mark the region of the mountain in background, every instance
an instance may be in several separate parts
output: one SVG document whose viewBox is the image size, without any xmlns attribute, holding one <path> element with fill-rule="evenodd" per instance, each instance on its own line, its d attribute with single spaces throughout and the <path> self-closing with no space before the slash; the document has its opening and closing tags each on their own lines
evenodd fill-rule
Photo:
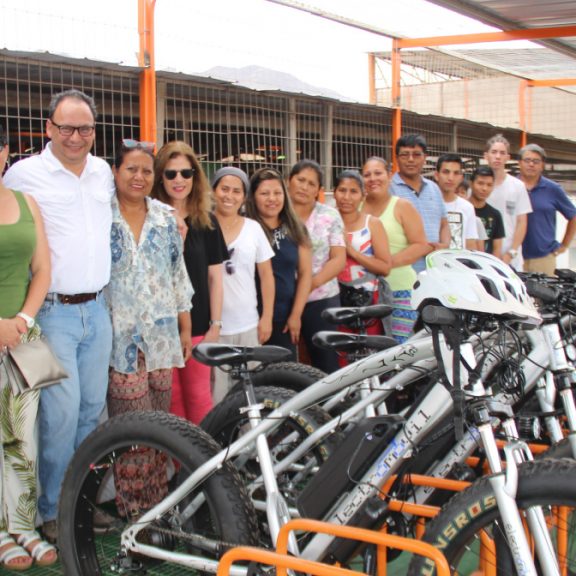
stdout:
<svg viewBox="0 0 576 576">
<path fill-rule="evenodd" d="M 275 70 L 254 65 L 250 65 L 242 68 L 236 68 L 221 66 L 216 66 L 202 73 L 202 75 L 217 79 L 229 81 L 252 89 L 264 91 L 281 91 L 291 93 L 325 97 L 345 102 L 351 102 L 354 101 L 334 91 L 328 89 L 315 86 L 302 81 L 290 74 Z"/>
</svg>

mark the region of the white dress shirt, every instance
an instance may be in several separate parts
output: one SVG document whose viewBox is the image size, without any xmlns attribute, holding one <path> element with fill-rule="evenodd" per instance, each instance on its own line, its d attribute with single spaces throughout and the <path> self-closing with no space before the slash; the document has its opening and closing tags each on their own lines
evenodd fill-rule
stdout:
<svg viewBox="0 0 576 576">
<path fill-rule="evenodd" d="M 50 142 L 41 154 L 20 161 L 13 165 L 4 176 L 4 183 L 7 187 L 30 194 L 38 203 L 43 217 L 51 253 L 52 277 L 50 292 L 65 294 L 91 293 L 99 291 L 109 282 L 111 265 L 110 234 L 112 217 L 111 200 L 115 190 L 112 172 L 106 161 L 88 154 L 86 165 L 80 177 L 67 170 L 53 154 Z"/>
</svg>

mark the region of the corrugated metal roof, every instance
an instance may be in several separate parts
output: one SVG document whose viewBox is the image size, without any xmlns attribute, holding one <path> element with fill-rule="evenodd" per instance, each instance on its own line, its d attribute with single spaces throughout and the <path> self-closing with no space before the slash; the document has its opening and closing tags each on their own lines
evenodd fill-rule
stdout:
<svg viewBox="0 0 576 576">
<path fill-rule="evenodd" d="M 489 49 L 452 49 L 448 51 L 414 50 L 402 50 L 402 63 L 418 67 L 437 73 L 445 73 L 449 69 L 452 75 L 464 78 L 500 76 L 504 73 L 509 73 L 529 79 L 576 78 L 576 58 L 572 58 L 548 48 L 537 48 Z M 390 60 L 392 53 L 388 51 L 374 53 L 378 58 Z"/>
<path fill-rule="evenodd" d="M 495 27 L 505 29 L 524 29 L 576 25 L 576 2 L 572 0 L 427 0 L 430 2 Z M 537 43 L 576 59 L 576 37 L 540 40 Z"/>
</svg>

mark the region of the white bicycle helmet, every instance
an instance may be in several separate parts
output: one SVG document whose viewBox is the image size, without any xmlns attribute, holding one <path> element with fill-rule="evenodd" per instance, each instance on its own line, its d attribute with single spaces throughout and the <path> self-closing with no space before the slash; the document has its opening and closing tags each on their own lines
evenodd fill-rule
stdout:
<svg viewBox="0 0 576 576">
<path fill-rule="evenodd" d="M 427 301 L 437 301 L 446 308 L 517 318 L 527 323 L 539 324 L 541 319 L 523 283 L 511 268 L 494 256 L 490 254 L 465 250 L 439 250 L 428 255 L 426 259 L 426 271 L 420 273 L 412 291 L 411 305 L 414 309 L 418 309 Z"/>
</svg>

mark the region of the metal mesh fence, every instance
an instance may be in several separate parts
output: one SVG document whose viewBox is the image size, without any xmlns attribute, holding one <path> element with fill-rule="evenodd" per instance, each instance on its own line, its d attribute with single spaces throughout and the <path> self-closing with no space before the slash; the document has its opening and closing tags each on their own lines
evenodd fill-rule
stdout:
<svg viewBox="0 0 576 576">
<path fill-rule="evenodd" d="M 576 116 L 576 93 L 573 88 L 530 88 L 522 93 L 523 78 L 506 71 L 511 69 L 522 70 L 528 79 L 537 73 L 530 68 L 536 60 L 554 79 L 559 55 L 551 50 L 540 48 L 523 48 L 519 49 L 473 49 L 444 51 L 428 49 L 401 50 L 401 106 L 404 110 L 486 123 L 506 129 L 524 129 L 528 132 L 575 140 Z M 391 52 L 376 54 L 376 89 L 377 101 L 380 105 L 391 106 Z"/>
<path fill-rule="evenodd" d="M 326 171 L 326 188 L 329 192 L 335 175 L 344 168 L 360 168 L 367 157 L 374 155 L 390 158 L 392 149 L 391 133 L 392 111 L 386 107 L 347 103 L 302 95 L 257 91 L 213 80 L 162 73 L 158 75 L 158 143 L 180 138 L 193 146 L 209 174 L 222 165 L 236 165 L 251 173 L 261 166 L 274 166 L 284 173 L 300 158 L 316 159 Z M 12 161 L 40 151 L 45 143 L 46 111 L 52 94 L 71 87 L 82 89 L 95 98 L 100 114 L 96 135 L 95 154 L 112 160 L 123 137 L 139 139 L 139 70 L 52 57 L 40 58 L 0 53 L 0 122 L 4 123 L 8 134 Z M 406 111 L 402 115 L 403 133 L 421 133 L 428 139 L 430 155 L 426 171 L 430 174 L 438 156 L 446 151 L 456 151 L 463 155 L 471 169 L 481 160 L 485 141 L 496 132 L 504 130 L 514 153 L 519 149 L 520 131 L 465 119 Z M 537 141 L 547 149 L 549 156 L 548 172 L 572 189 L 575 173 L 576 142 L 541 135 Z"/>
</svg>

